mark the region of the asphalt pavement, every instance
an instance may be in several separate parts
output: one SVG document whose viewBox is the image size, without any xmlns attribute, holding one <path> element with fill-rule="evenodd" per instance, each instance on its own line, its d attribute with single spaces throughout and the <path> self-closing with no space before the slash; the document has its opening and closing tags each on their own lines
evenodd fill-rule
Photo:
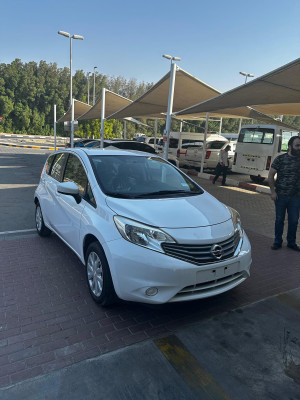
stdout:
<svg viewBox="0 0 300 400">
<path fill-rule="evenodd" d="M 71 251 L 53 234 L 48 240 L 33 235 L 26 236 L 21 232 L 3 234 L 0 243 L 0 282 L 2 295 L 0 301 L 0 400 L 13 399 L 167 399 L 300 400 L 300 269 L 299 254 L 285 247 L 276 252 L 269 249 L 273 239 L 274 209 L 268 194 L 235 185 L 224 187 L 212 185 L 209 174 L 194 179 L 219 200 L 235 208 L 240 212 L 244 227 L 251 241 L 253 260 L 250 278 L 241 285 L 225 294 L 204 300 L 153 307 L 132 303 L 122 303 L 106 309 L 96 306 L 88 292 L 81 263 Z M 34 209 L 31 194 L 23 191 L 31 184 L 29 191 L 33 191 L 39 179 L 39 170 L 46 155 L 40 150 L 16 149 L 0 146 L 0 178 L 2 222 L 5 232 L 29 230 L 34 225 L 25 225 Z M 26 220 L 20 219 L 19 208 L 28 215 Z M 9 219 L 5 220 L 6 212 L 11 212 Z"/>
</svg>

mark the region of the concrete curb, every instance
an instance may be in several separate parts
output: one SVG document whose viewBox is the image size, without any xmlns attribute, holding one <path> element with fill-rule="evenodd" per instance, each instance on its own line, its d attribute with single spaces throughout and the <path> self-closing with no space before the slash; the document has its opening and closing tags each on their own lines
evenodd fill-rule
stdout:
<svg viewBox="0 0 300 400">
<path fill-rule="evenodd" d="M 19 145 L 8 143 L 4 143 L 0 142 L 0 145 L 12 147 L 27 148 L 41 149 L 52 150 L 54 151 L 56 149 L 53 147 L 40 146 L 26 145 Z M 57 149 L 62 148 L 61 146 L 56 146 Z"/>
<path fill-rule="evenodd" d="M 228 178 L 227 177 L 226 182 L 226 183 L 231 186 L 238 187 L 242 189 L 251 190 L 249 191 L 254 191 L 266 194 L 270 194 L 270 188 L 245 182 L 239 182 L 235 180 Z M 189 175 L 193 175 L 203 179 L 209 180 L 213 180 L 214 176 L 214 175 L 209 174 L 205 173 L 198 173 L 197 171 L 185 170 L 183 171 Z M 222 177 L 218 178 L 218 182 L 222 181 Z"/>
</svg>

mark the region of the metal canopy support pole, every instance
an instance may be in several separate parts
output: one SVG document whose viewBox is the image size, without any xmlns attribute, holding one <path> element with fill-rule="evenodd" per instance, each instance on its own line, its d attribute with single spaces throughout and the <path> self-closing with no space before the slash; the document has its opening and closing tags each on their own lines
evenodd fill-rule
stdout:
<svg viewBox="0 0 300 400">
<path fill-rule="evenodd" d="M 154 133 L 154 147 L 157 143 L 157 136 L 158 124 L 158 120 L 159 119 L 155 118 Z"/>
<path fill-rule="evenodd" d="M 72 99 L 71 116 L 71 130 L 70 145 L 72 149 L 74 146 L 74 99 Z"/>
<path fill-rule="evenodd" d="M 123 125 L 124 127 L 123 138 L 126 139 L 126 120 L 124 120 L 124 124 Z"/>
<path fill-rule="evenodd" d="M 239 121 L 239 122 L 238 135 L 241 129 L 242 123 L 242 117 Z"/>
<path fill-rule="evenodd" d="M 104 145 L 104 130 L 105 112 L 105 97 L 106 89 L 104 88 L 102 88 L 102 93 L 101 110 L 101 124 L 100 135 L 101 141 L 100 148 L 103 149 Z"/>
<path fill-rule="evenodd" d="M 201 165 L 200 172 L 203 173 L 204 161 L 205 156 L 206 152 L 206 143 L 208 128 L 209 117 L 209 113 L 206 113 L 206 120 L 205 127 L 204 138 L 202 152 Z"/>
<path fill-rule="evenodd" d="M 223 118 L 221 116 L 220 121 L 219 132 L 220 136 L 222 132 L 222 122 Z"/>
<path fill-rule="evenodd" d="M 182 132 L 183 122 L 181 119 L 180 124 L 180 132 Z"/>
<path fill-rule="evenodd" d="M 167 114 L 166 125 L 164 133 L 164 154 L 163 158 L 167 160 L 168 158 L 168 153 L 170 136 L 171 120 L 173 106 L 173 102 L 175 83 L 176 70 L 177 66 L 175 62 L 171 64 L 170 77 L 170 83 L 169 90 L 168 105 Z"/>
<path fill-rule="evenodd" d="M 70 35 L 70 107 L 72 104 L 72 38 Z"/>
<path fill-rule="evenodd" d="M 56 104 L 54 104 L 54 148 L 56 152 Z"/>
</svg>

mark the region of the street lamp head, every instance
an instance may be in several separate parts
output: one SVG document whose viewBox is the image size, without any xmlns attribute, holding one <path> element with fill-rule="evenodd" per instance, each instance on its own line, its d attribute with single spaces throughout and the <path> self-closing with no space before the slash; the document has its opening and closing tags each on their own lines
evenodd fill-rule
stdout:
<svg viewBox="0 0 300 400">
<path fill-rule="evenodd" d="M 179 57 L 172 57 L 172 60 L 179 61 L 182 59 Z"/>
<path fill-rule="evenodd" d="M 163 54 L 162 57 L 163 57 L 170 60 L 172 59 L 172 56 L 165 54 Z"/>
<path fill-rule="evenodd" d="M 254 77 L 254 74 L 252 74 L 244 72 L 238 72 L 242 75 L 248 77 Z"/>
<path fill-rule="evenodd" d="M 99 67 L 95 66 L 94 65 L 94 70 Z"/>
<path fill-rule="evenodd" d="M 84 40 L 84 37 L 80 35 L 72 35 L 71 39 L 72 38 L 73 39 Z"/>
<path fill-rule="evenodd" d="M 66 37 L 70 37 L 70 34 L 66 32 L 62 31 L 58 31 L 58 35 L 59 34 Z"/>
</svg>

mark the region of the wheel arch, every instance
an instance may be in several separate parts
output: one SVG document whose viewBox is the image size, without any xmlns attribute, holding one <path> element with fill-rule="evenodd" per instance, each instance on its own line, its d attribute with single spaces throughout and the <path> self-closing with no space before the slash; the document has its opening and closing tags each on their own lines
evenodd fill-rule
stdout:
<svg viewBox="0 0 300 400">
<path fill-rule="evenodd" d="M 106 258 L 105 252 L 102 245 L 101 244 L 99 240 L 95 235 L 91 234 L 87 234 L 84 238 L 83 243 L 83 256 L 85 260 L 85 258 L 86 252 L 90 244 L 94 242 L 98 242 Z"/>
</svg>

